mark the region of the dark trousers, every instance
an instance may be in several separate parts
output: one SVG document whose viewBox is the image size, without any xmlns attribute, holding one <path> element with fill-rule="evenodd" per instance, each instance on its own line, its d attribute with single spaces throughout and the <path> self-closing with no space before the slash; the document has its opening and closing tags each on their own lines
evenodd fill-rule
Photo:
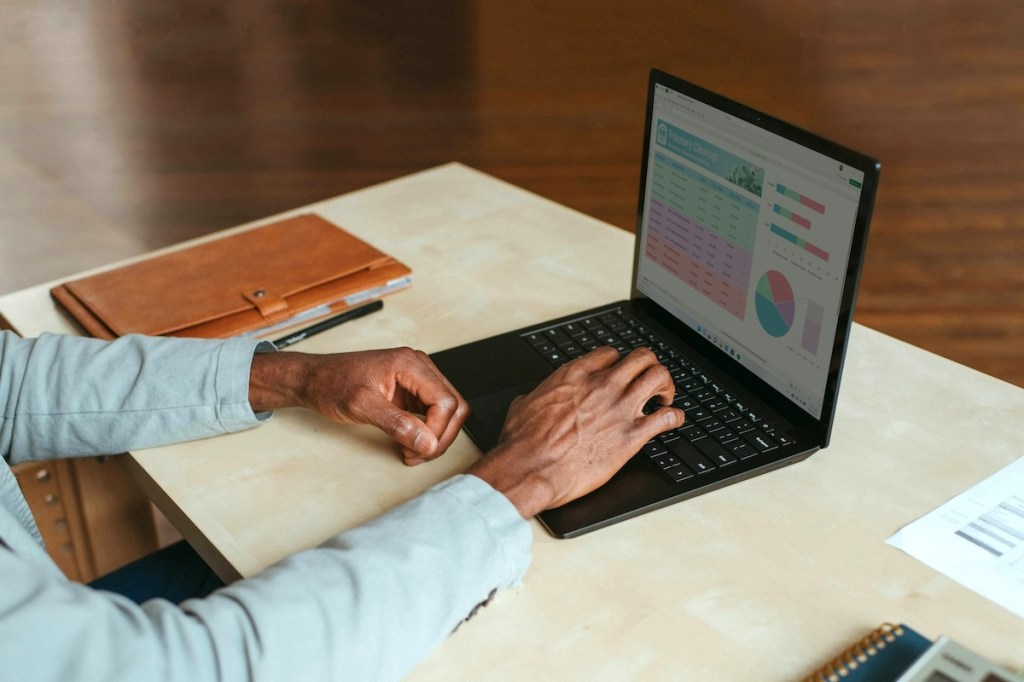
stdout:
<svg viewBox="0 0 1024 682">
<path fill-rule="evenodd" d="M 203 597 L 224 585 L 186 541 L 180 541 L 146 556 L 112 572 L 98 578 L 90 583 L 93 588 L 119 593 L 140 604 L 155 597 L 165 599 L 177 604 L 192 597 Z"/>
</svg>

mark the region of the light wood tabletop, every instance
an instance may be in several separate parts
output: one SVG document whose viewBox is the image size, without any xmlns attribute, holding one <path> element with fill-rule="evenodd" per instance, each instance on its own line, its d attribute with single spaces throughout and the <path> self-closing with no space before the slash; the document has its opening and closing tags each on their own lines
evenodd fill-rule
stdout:
<svg viewBox="0 0 1024 682">
<path fill-rule="evenodd" d="M 854 324 L 831 445 L 803 462 L 572 540 L 555 540 L 534 523 L 534 560 L 522 586 L 505 593 L 459 630 L 411 674 L 411 679 L 784 680 L 802 677 L 883 621 L 905 622 L 932 639 L 944 633 L 1009 668 L 1024 668 L 1024 620 L 884 543 L 891 534 L 1024 454 L 1024 390 Z M 449 164 L 296 210 L 318 213 L 407 263 L 414 271 L 414 286 L 387 299 L 383 311 L 303 341 L 296 351 L 333 352 L 406 344 L 429 352 L 628 296 L 633 235 L 461 165 Z M 154 501 L 225 578 L 251 576 L 275 561 L 379 514 L 466 467 L 479 453 L 464 434 L 441 459 L 407 469 L 385 437 L 367 427 L 341 427 L 299 410 L 281 410 L 266 424 L 251 431 L 131 454 L 130 466 Z M 51 301 L 45 284 L 0 298 L 0 312 L 21 335 L 76 331 Z"/>
</svg>

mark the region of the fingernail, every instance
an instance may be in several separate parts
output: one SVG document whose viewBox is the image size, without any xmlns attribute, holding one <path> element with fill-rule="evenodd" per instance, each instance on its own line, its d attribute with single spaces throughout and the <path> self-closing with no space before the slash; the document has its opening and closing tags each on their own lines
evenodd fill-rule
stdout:
<svg viewBox="0 0 1024 682">
<path fill-rule="evenodd" d="M 436 445 L 436 440 L 432 438 L 428 431 L 424 429 L 419 429 L 415 437 L 411 448 L 416 452 L 422 455 L 431 455 Z"/>
</svg>

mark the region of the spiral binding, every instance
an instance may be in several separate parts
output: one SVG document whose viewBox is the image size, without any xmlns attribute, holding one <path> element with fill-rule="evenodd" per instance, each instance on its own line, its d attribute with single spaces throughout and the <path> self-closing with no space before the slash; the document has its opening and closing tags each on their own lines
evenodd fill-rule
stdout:
<svg viewBox="0 0 1024 682">
<path fill-rule="evenodd" d="M 806 678 L 802 682 L 839 682 L 848 676 L 861 665 L 865 663 L 888 645 L 904 634 L 905 630 L 901 626 L 888 623 L 884 623 L 861 639 Z"/>
</svg>

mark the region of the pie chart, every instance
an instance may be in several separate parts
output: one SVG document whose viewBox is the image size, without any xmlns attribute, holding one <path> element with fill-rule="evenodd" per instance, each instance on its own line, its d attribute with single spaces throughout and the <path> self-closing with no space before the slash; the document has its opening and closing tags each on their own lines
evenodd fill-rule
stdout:
<svg viewBox="0 0 1024 682">
<path fill-rule="evenodd" d="M 791 328 L 795 318 L 795 305 L 793 289 L 789 282 L 781 272 L 774 270 L 769 270 L 758 281 L 755 294 L 755 308 L 758 319 L 765 332 L 774 337 L 781 337 L 787 334 Z"/>
</svg>

